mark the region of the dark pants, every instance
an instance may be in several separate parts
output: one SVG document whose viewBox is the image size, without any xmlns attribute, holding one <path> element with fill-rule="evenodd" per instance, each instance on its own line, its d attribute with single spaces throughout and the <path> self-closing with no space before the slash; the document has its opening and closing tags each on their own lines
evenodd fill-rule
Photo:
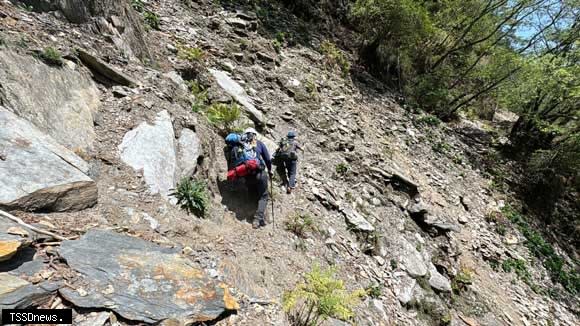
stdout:
<svg viewBox="0 0 580 326">
<path fill-rule="evenodd" d="M 289 186 L 291 188 L 295 188 L 296 183 L 297 165 L 297 160 L 289 160 L 285 161 L 281 161 L 277 167 L 277 171 L 281 178 L 285 186 Z"/>
<path fill-rule="evenodd" d="M 265 222 L 265 215 L 267 207 L 269 197 L 268 188 L 268 174 L 266 170 L 262 170 L 255 175 L 245 177 L 246 183 L 247 188 L 249 193 L 253 198 L 258 200 L 258 207 L 256 212 L 253 218 Z"/>
</svg>

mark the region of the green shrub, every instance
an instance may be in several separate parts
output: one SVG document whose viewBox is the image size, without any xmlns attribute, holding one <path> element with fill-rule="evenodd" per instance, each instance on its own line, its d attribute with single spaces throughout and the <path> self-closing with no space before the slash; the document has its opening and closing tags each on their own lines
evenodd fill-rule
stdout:
<svg viewBox="0 0 580 326">
<path fill-rule="evenodd" d="M 526 260 L 520 259 L 515 259 L 509 258 L 504 261 L 501 266 L 504 272 L 515 272 L 518 277 L 527 283 L 531 283 L 531 275 L 527 268 Z"/>
<path fill-rule="evenodd" d="M 346 176 L 346 175 L 350 169 L 348 165 L 345 163 L 340 163 L 336 165 L 335 170 L 338 175 L 342 176 Z"/>
<path fill-rule="evenodd" d="M 444 154 L 450 151 L 451 149 L 451 145 L 445 142 L 438 142 L 432 145 L 433 152 L 434 151 L 438 153 Z"/>
<path fill-rule="evenodd" d="M 542 264 L 546 269 L 554 282 L 559 283 L 569 292 L 574 295 L 580 293 L 580 275 L 576 270 L 574 266 L 571 267 L 566 264 L 564 258 L 557 254 L 553 247 L 546 241 L 540 233 L 532 229 L 532 227 L 518 211 L 510 205 L 507 205 L 502 208 L 502 212 L 505 217 L 517 226 L 520 231 L 527 240 L 525 244 L 526 246 L 534 256 L 541 260 Z"/>
<path fill-rule="evenodd" d="M 350 70 L 350 64 L 346 56 L 342 51 L 337 48 L 335 44 L 329 41 L 322 41 L 320 48 L 321 53 L 326 56 L 325 57 L 326 64 L 330 66 L 338 66 L 342 72 L 343 77 L 347 76 Z"/>
<path fill-rule="evenodd" d="M 380 297 L 382 293 L 383 287 L 379 284 L 376 283 L 369 286 L 365 289 L 366 294 L 370 297 L 375 299 Z"/>
<path fill-rule="evenodd" d="M 131 3 L 132 7 L 138 12 L 143 12 L 145 9 L 144 4 L 142 0 L 132 0 Z"/>
<path fill-rule="evenodd" d="M 272 45 L 276 52 L 279 53 L 281 52 L 282 44 L 282 43 L 277 40 L 273 40 L 272 43 Z"/>
<path fill-rule="evenodd" d="M 197 62 L 202 61 L 205 56 L 205 54 L 203 50 L 199 48 L 193 47 L 189 47 L 178 43 L 177 45 L 178 53 L 178 57 L 185 60 L 193 62 Z"/>
<path fill-rule="evenodd" d="M 418 123 L 427 125 L 432 126 L 438 126 L 441 124 L 441 120 L 437 117 L 433 115 L 427 114 L 429 115 L 424 115 L 422 116 L 418 119 L 417 120 Z"/>
<path fill-rule="evenodd" d="M 207 96 L 207 92 L 198 82 L 194 81 L 188 81 L 187 83 L 191 93 L 193 97 L 192 106 L 192 111 L 196 113 L 201 112 L 206 106 L 207 100 L 208 100 Z"/>
<path fill-rule="evenodd" d="M 295 289 L 285 292 L 283 296 L 283 308 L 289 314 L 289 318 L 292 325 L 309 326 L 313 326 L 321 325 L 327 318 L 336 318 L 342 320 L 351 320 L 354 316 L 353 308 L 365 294 L 365 290 L 360 290 L 352 292 L 346 291 L 343 281 L 335 278 L 335 270 L 332 268 L 325 270 L 321 270 L 317 265 L 312 271 L 306 274 L 304 282 L 297 285 Z"/>
<path fill-rule="evenodd" d="M 52 47 L 47 47 L 41 52 L 38 55 L 41 60 L 50 65 L 58 66 L 62 66 L 63 65 L 63 61 L 61 55 L 59 51 Z"/>
<path fill-rule="evenodd" d="M 206 184 L 201 181 L 195 181 L 186 177 L 182 179 L 172 194 L 178 200 L 177 204 L 183 209 L 199 217 L 204 217 L 207 211 L 209 203 Z"/>
<path fill-rule="evenodd" d="M 143 14 L 143 16 L 147 25 L 151 28 L 157 30 L 159 30 L 160 22 L 160 18 L 156 13 L 149 11 L 145 11 Z"/>
<path fill-rule="evenodd" d="M 306 238 L 308 232 L 313 232 L 317 230 L 316 224 L 313 218 L 309 215 L 300 214 L 296 214 L 289 219 L 284 222 L 285 229 L 293 233 L 297 236 L 302 238 Z"/>
<path fill-rule="evenodd" d="M 229 104 L 217 103 L 210 105 L 206 112 L 206 117 L 210 123 L 218 128 L 223 132 L 228 132 L 233 131 L 236 122 L 240 119 L 241 115 L 241 110 L 238 104 L 233 103 Z"/>
</svg>

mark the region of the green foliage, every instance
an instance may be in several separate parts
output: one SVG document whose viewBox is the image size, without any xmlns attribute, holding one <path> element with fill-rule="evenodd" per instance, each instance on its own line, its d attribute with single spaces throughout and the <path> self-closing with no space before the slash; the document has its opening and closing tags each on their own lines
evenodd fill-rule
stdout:
<svg viewBox="0 0 580 326">
<path fill-rule="evenodd" d="M 160 17 L 155 13 L 151 11 L 145 11 L 143 14 L 146 23 L 149 27 L 153 29 L 158 30 L 160 29 Z"/>
<path fill-rule="evenodd" d="M 188 81 L 187 83 L 191 93 L 193 97 L 192 106 L 192 112 L 198 113 L 202 111 L 206 106 L 208 100 L 207 95 L 207 91 L 196 81 Z"/>
<path fill-rule="evenodd" d="M 504 261 L 501 266 L 504 272 L 510 273 L 511 272 L 515 272 L 518 277 L 527 283 L 531 283 L 531 275 L 527 267 L 526 261 L 522 259 L 517 259 L 509 258 Z"/>
<path fill-rule="evenodd" d="M 205 54 L 203 50 L 199 48 L 195 47 L 189 47 L 179 43 L 178 42 L 176 46 L 178 50 L 178 57 L 184 60 L 190 61 L 193 62 L 199 62 L 203 60 L 205 56 Z"/>
<path fill-rule="evenodd" d="M 433 151 L 443 154 L 448 153 L 451 149 L 451 145 L 445 142 L 438 142 L 432 145 L 432 147 Z"/>
<path fill-rule="evenodd" d="M 557 254 L 553 247 L 545 240 L 539 232 L 535 231 L 522 215 L 510 205 L 507 205 L 501 210 L 505 217 L 515 224 L 527 240 L 526 245 L 532 254 L 540 260 L 554 282 L 560 283 L 567 291 L 574 295 L 580 293 L 580 275 L 574 267 L 567 266 L 564 258 Z"/>
<path fill-rule="evenodd" d="M 173 191 L 172 195 L 176 197 L 178 201 L 177 204 L 189 213 L 192 213 L 199 217 L 204 217 L 207 211 L 209 202 L 206 183 L 199 181 L 194 181 L 186 177 L 181 180 L 177 188 Z"/>
<path fill-rule="evenodd" d="M 205 112 L 206 117 L 211 124 L 215 126 L 223 132 L 227 133 L 233 131 L 236 123 L 240 119 L 241 115 L 241 109 L 238 104 L 232 103 L 228 104 L 220 103 L 216 103 L 209 106 Z"/>
<path fill-rule="evenodd" d="M 438 126 L 441 124 L 441 120 L 438 117 L 428 114 L 420 117 L 417 121 L 418 123 L 423 124 L 430 126 Z"/>
<path fill-rule="evenodd" d="M 309 232 L 316 232 L 317 228 L 316 224 L 314 220 L 310 215 L 304 214 L 295 214 L 288 219 L 284 223 L 285 229 L 293 233 L 297 236 L 301 238 L 306 238 Z"/>
<path fill-rule="evenodd" d="M 340 176 L 346 176 L 347 174 L 350 169 L 349 165 L 345 163 L 340 163 L 336 165 L 335 169 L 336 173 Z"/>
<path fill-rule="evenodd" d="M 462 291 L 469 285 L 473 284 L 473 271 L 469 269 L 465 268 L 462 268 L 455 277 L 452 282 L 452 288 L 454 292 L 458 294 Z"/>
<path fill-rule="evenodd" d="M 41 52 L 40 52 L 38 56 L 41 60 L 50 65 L 58 66 L 62 66 L 64 64 L 61 55 L 59 51 L 52 47 L 47 47 Z"/>
<path fill-rule="evenodd" d="M 145 10 L 145 8 L 144 4 L 142 0 L 131 0 L 131 4 L 134 10 L 141 13 Z"/>
<path fill-rule="evenodd" d="M 304 282 L 297 285 L 295 289 L 285 292 L 283 296 L 283 308 L 289 314 L 289 318 L 292 325 L 316 326 L 321 324 L 328 318 L 335 318 L 346 321 L 351 320 L 354 316 L 353 308 L 359 301 L 360 297 L 365 295 L 365 290 L 360 290 L 352 292 L 346 290 L 343 281 L 335 278 L 335 270 L 331 268 L 322 271 L 319 266 L 315 266 L 312 271 L 306 274 Z"/>
<path fill-rule="evenodd" d="M 366 294 L 370 297 L 375 299 L 379 298 L 382 294 L 383 287 L 379 284 L 376 283 L 369 286 L 365 289 Z"/>
<path fill-rule="evenodd" d="M 335 44 L 331 42 L 326 40 L 321 43 L 320 49 L 321 53 L 325 56 L 325 61 L 327 65 L 333 67 L 338 66 L 342 73 L 343 77 L 347 76 L 350 70 L 350 63 L 347 58 L 345 54 L 341 50 L 337 48 Z"/>
</svg>

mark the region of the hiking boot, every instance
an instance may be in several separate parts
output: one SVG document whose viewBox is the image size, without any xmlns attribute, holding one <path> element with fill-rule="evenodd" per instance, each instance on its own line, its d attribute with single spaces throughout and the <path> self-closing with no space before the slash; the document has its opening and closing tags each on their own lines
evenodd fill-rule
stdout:
<svg viewBox="0 0 580 326">
<path fill-rule="evenodd" d="M 292 188 L 291 187 L 287 187 L 286 192 L 288 193 L 286 194 L 291 194 L 292 190 Z"/>
<path fill-rule="evenodd" d="M 253 230 L 254 229 L 258 229 L 260 226 L 260 221 L 256 218 L 255 218 L 252 223 Z"/>
<path fill-rule="evenodd" d="M 263 219 L 259 221 L 259 226 L 261 227 L 265 227 L 266 225 L 266 221 Z"/>
</svg>

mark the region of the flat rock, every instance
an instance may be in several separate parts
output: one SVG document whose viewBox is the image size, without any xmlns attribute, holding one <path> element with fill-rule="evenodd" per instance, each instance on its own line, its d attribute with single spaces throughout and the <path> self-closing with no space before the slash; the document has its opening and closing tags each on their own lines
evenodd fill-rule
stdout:
<svg viewBox="0 0 580 326">
<path fill-rule="evenodd" d="M 119 71 L 115 68 L 110 65 L 99 58 L 86 51 L 82 49 L 77 49 L 78 54 L 81 61 L 94 73 L 111 81 L 120 85 L 131 87 L 136 86 L 137 82 L 127 75 Z"/>
<path fill-rule="evenodd" d="M 166 319 L 176 319 L 188 324 L 213 320 L 225 312 L 238 309 L 238 303 L 231 297 L 225 284 L 217 284 L 212 281 L 200 270 L 194 267 L 192 262 L 181 255 L 177 249 L 163 248 L 147 241 L 103 230 L 91 230 L 78 240 L 63 242 L 59 250 L 60 254 L 72 269 L 81 274 L 88 286 L 84 287 L 86 292 L 84 296 L 69 288 L 59 289 L 62 296 L 76 306 L 86 308 L 106 308 L 114 311 L 126 319 L 148 323 L 156 323 Z"/>
<path fill-rule="evenodd" d="M 177 167 L 176 156 L 176 147 L 174 143 L 175 136 L 170 115 L 167 111 L 162 111 L 158 113 L 153 125 L 146 122 L 141 123 L 138 127 L 126 133 L 119 147 L 121 159 L 128 165 L 137 171 L 142 171 L 145 181 L 149 187 L 150 193 L 167 196 L 174 187 Z"/>
<path fill-rule="evenodd" d="M 371 232 L 375 230 L 374 226 L 369 222 L 359 213 L 352 209 L 346 208 L 342 211 L 348 224 L 354 229 L 360 231 Z"/>
<path fill-rule="evenodd" d="M 219 85 L 223 89 L 238 102 L 240 103 L 248 114 L 251 120 L 255 123 L 261 126 L 266 125 L 266 121 L 264 115 L 254 106 L 253 101 L 248 95 L 242 86 L 241 86 L 229 76 L 226 72 L 218 70 L 209 69 L 210 72 L 216 80 Z"/>
<path fill-rule="evenodd" d="M 178 151 L 177 158 L 179 169 L 179 173 L 178 177 L 180 178 L 191 176 L 194 172 L 197 165 L 198 158 L 201 154 L 201 143 L 199 138 L 195 132 L 189 129 L 183 129 L 180 137 L 178 140 Z"/>
<path fill-rule="evenodd" d="M 31 243 L 33 234 L 29 231 L 19 226 L 15 223 L 5 218 L 0 216 L 0 262 L 4 262 L 10 259 L 18 252 L 19 248 L 23 247 Z"/>
<path fill-rule="evenodd" d="M 429 270 L 430 276 L 430 277 L 428 281 L 431 287 L 436 290 L 443 292 L 451 292 L 451 282 L 445 277 L 439 273 L 433 264 L 430 264 Z"/>
<path fill-rule="evenodd" d="M 82 149 L 86 150 L 93 146 L 96 136 L 93 126 L 94 122 L 93 117 L 97 112 L 100 105 L 99 92 L 92 80 L 65 66 L 61 68 L 51 67 L 30 56 L 21 55 L 8 51 L 0 51 L 0 84 L 2 88 L 0 95 L 3 105 L 17 115 L 33 123 L 37 128 L 51 136 L 61 144 L 72 150 Z"/>
<path fill-rule="evenodd" d="M 396 282 L 394 286 L 394 292 L 397 298 L 401 304 L 405 305 L 413 299 L 414 289 L 417 283 L 417 281 L 406 274 L 403 274 L 396 278 Z"/>
<path fill-rule="evenodd" d="M 39 285 L 34 285 L 16 276 L 6 273 L 0 273 L 0 310 L 5 309 L 22 309 L 41 304 L 47 301 L 58 288 L 59 286 L 54 283 L 42 283 Z"/>
<path fill-rule="evenodd" d="M 89 168 L 88 164 L 74 153 L 58 143 L 51 137 L 43 133 L 29 122 L 0 106 L 0 148 L 3 158 L 0 163 L 0 208 L 32 210 L 61 211 L 80 210 L 94 205 L 97 201 L 97 188 L 95 182 L 86 175 Z"/>
<path fill-rule="evenodd" d="M 421 255 L 413 245 L 403 238 L 400 242 L 402 245 L 402 249 L 400 255 L 400 260 L 405 267 L 408 274 L 414 278 L 419 277 L 424 277 L 427 273 L 427 267 Z"/>
</svg>

